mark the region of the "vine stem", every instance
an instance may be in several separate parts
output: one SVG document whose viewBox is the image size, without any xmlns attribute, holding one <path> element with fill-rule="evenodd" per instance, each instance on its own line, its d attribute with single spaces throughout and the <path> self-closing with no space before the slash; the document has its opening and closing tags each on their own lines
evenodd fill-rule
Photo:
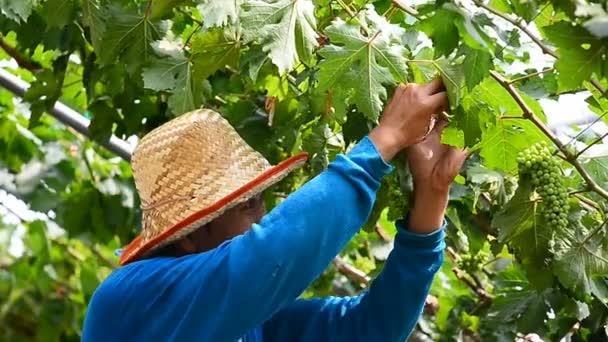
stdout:
<svg viewBox="0 0 608 342">
<path fill-rule="evenodd" d="M 524 100 L 515 87 L 505 78 L 496 72 L 491 70 L 491 76 L 501 85 L 505 88 L 523 111 L 523 117 L 529 120 L 551 140 L 563 154 L 567 162 L 574 166 L 574 167 L 585 181 L 590 191 L 593 191 L 608 201 L 608 191 L 599 186 L 577 159 L 577 156 L 570 153 L 566 147 L 550 129 L 536 116 L 532 110 Z"/>
<path fill-rule="evenodd" d="M 16 61 L 17 65 L 31 72 L 35 72 L 42 69 L 42 66 L 36 62 L 31 60 L 26 57 L 21 55 L 17 50 L 17 49 L 6 42 L 0 33 L 0 48 L 9 56 Z"/>
<path fill-rule="evenodd" d="M 571 138 L 569 142 L 564 145 L 568 146 L 569 145 L 576 140 L 581 136 L 591 127 L 598 122 L 607 114 L 608 114 L 608 111 L 606 111 L 604 112 L 596 118 L 576 135 L 572 138 Z"/>
<path fill-rule="evenodd" d="M 601 136 L 596 139 L 589 144 L 583 149 L 575 155 L 575 158 L 577 158 L 580 156 L 590 148 L 594 145 L 598 143 L 608 136 L 608 131 Z"/>
<path fill-rule="evenodd" d="M 185 15 L 186 16 L 195 23 L 196 23 L 200 26 L 203 26 L 204 24 L 203 22 L 193 17 L 191 14 L 184 10 L 180 8 L 177 8 L 177 11 Z"/>
<path fill-rule="evenodd" d="M 336 256 L 333 261 L 333 262 L 336 267 L 338 271 L 350 279 L 357 282 L 362 286 L 367 287 L 371 279 L 367 274 L 349 263 L 339 256 Z"/>
<path fill-rule="evenodd" d="M 541 70 L 524 76 L 510 80 L 509 82 L 510 84 L 514 84 L 521 81 L 538 76 L 546 73 L 550 73 L 554 71 L 556 69 L 552 68 L 548 68 L 548 69 Z"/>
<path fill-rule="evenodd" d="M 473 3 L 477 6 L 484 9 L 493 14 L 507 21 L 527 35 L 541 50 L 545 54 L 547 54 L 557 59 L 559 59 L 557 52 L 545 44 L 540 38 L 535 35 L 519 20 L 513 18 L 504 13 L 503 13 L 484 3 L 480 0 L 473 0 Z M 606 89 L 595 79 L 591 77 L 590 82 L 601 94 L 606 94 Z"/>
<path fill-rule="evenodd" d="M 336 267 L 339 272 L 344 275 L 351 280 L 357 282 L 362 287 L 367 287 L 371 281 L 371 279 L 366 273 L 349 263 L 340 256 L 336 256 L 333 261 L 333 263 Z M 437 298 L 430 294 L 426 296 L 425 305 L 425 310 L 431 310 L 435 311 L 438 309 L 436 307 L 438 302 Z"/>
<path fill-rule="evenodd" d="M 605 227 L 608 222 L 608 219 L 605 219 L 602 223 L 586 236 L 583 240 L 581 244 L 582 245 L 583 245 L 587 242 L 594 236 L 604 227 Z"/>
<path fill-rule="evenodd" d="M 464 283 L 476 294 L 481 298 L 483 302 L 487 303 L 491 302 L 494 298 L 494 296 L 487 292 L 479 280 L 472 276 L 469 277 L 466 272 L 458 267 L 454 266 L 452 270 L 456 278 Z M 459 255 L 454 251 L 452 247 L 447 247 L 446 252 L 452 261 L 456 263 L 461 259 Z"/>
</svg>

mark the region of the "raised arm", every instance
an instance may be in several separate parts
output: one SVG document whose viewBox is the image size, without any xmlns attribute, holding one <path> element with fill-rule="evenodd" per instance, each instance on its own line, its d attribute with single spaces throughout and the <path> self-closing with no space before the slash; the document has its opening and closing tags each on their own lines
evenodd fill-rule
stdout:
<svg viewBox="0 0 608 342">
<path fill-rule="evenodd" d="M 213 259 L 205 255 L 187 257 L 182 261 L 185 281 L 178 285 L 192 305 L 183 325 L 196 330 L 196 322 L 207 319 L 210 311 L 218 313 L 212 316 L 218 333 L 207 331 L 202 335 L 215 340 L 225 340 L 236 339 L 248 330 L 261 324 L 272 317 L 278 311 L 294 301 L 302 292 L 326 267 L 363 224 L 370 213 L 381 178 L 391 170 L 389 162 L 398 151 L 420 140 L 428 131 L 431 116 L 446 104 L 446 95 L 440 80 L 424 85 L 412 85 L 399 87 L 385 110 L 380 124 L 347 155 L 340 155 L 329 165 L 328 169 L 301 187 L 270 212 L 248 232 L 231 240 L 212 251 Z M 205 275 L 201 275 L 200 269 L 205 269 Z"/>
<path fill-rule="evenodd" d="M 397 222 L 398 231 L 394 247 L 381 273 L 373 282 L 369 290 L 357 297 L 299 300 L 278 313 L 264 327 L 264 341 L 307 341 L 311 340 L 334 341 L 405 341 L 414 327 L 421 312 L 432 281 L 443 260 L 444 238 L 444 212 L 447 204 L 449 186 L 461 167 L 467 153 L 440 144 L 440 135 L 444 124 L 440 123 L 431 135 L 425 141 L 410 148 L 408 152 L 409 163 L 415 180 L 415 199 L 413 207 L 408 219 Z"/>
</svg>

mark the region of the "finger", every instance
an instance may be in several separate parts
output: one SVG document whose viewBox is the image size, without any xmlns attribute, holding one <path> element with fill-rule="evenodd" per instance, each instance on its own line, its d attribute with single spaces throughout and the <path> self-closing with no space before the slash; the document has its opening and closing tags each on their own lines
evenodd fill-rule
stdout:
<svg viewBox="0 0 608 342">
<path fill-rule="evenodd" d="M 444 129 L 449 123 L 444 120 L 438 119 L 437 119 L 432 130 L 429 134 L 426 140 L 430 143 L 435 146 L 441 145 L 441 137 Z"/>
<path fill-rule="evenodd" d="M 434 133 L 440 135 L 442 134 L 444 129 L 449 125 L 449 122 L 440 118 L 436 121 L 434 129 Z"/>
<path fill-rule="evenodd" d="M 440 92 L 445 91 L 445 87 L 441 78 L 437 78 L 432 81 L 422 86 L 423 93 L 428 95 L 432 95 L 437 93 Z"/>
<path fill-rule="evenodd" d="M 430 96 L 428 101 L 432 113 L 438 113 L 444 111 L 446 111 L 448 107 L 448 101 L 447 92 L 443 91 L 438 93 L 437 93 Z"/>
<path fill-rule="evenodd" d="M 444 157 L 447 161 L 448 170 L 446 170 L 450 177 L 455 177 L 460 171 L 467 157 L 467 153 L 466 149 L 459 149 L 452 147 L 445 152 Z"/>
</svg>

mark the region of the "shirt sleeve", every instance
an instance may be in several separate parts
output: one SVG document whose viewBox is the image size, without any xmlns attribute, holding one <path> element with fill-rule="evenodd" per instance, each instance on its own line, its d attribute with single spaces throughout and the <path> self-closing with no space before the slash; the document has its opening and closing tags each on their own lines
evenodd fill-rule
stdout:
<svg viewBox="0 0 608 342">
<path fill-rule="evenodd" d="M 346 155 L 338 155 L 325 171 L 302 186 L 266 215 L 246 233 L 232 239 L 210 252 L 181 258 L 178 264 L 173 268 L 176 279 L 184 280 L 172 283 L 171 294 L 179 294 L 172 301 L 186 307 L 175 306 L 173 310 L 179 310 L 179 330 L 194 336 L 202 336 L 209 340 L 234 340 L 273 317 L 279 310 L 294 302 L 303 291 L 327 266 L 364 223 L 370 214 L 382 177 L 393 170 L 392 166 L 384 161 L 369 138 L 365 137 Z"/>
<path fill-rule="evenodd" d="M 386 262 L 383 270 L 372 283 L 369 289 L 359 296 L 339 298 L 334 297 L 299 300 L 279 312 L 263 326 L 264 341 L 270 342 L 279 341 L 400 341 L 406 341 L 415 326 L 421 313 L 433 279 L 443 260 L 445 225 L 438 230 L 428 235 L 421 235 L 410 232 L 404 228 L 407 223 L 403 221 L 397 223 L 398 229 L 394 248 Z"/>
</svg>

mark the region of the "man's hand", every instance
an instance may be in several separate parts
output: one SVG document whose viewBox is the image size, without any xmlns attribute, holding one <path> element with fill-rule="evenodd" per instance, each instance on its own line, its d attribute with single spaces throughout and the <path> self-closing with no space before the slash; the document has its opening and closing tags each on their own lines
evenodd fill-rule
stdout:
<svg viewBox="0 0 608 342">
<path fill-rule="evenodd" d="M 390 161 L 399 151 L 418 142 L 425 137 L 431 127 L 432 116 L 446 108 L 448 102 L 444 86 L 440 78 L 423 85 L 410 84 L 399 86 L 383 112 L 379 125 L 368 135 L 386 162 Z"/>
<path fill-rule="evenodd" d="M 443 221 L 444 213 L 449 197 L 449 189 L 454 179 L 458 174 L 467 156 L 467 152 L 441 143 L 441 134 L 448 122 L 440 121 L 436 125 L 433 130 L 425 140 L 407 149 L 407 156 L 409 167 L 414 179 L 414 204 L 410 218 L 410 230 L 421 233 L 429 233 L 441 227 Z"/>
</svg>

